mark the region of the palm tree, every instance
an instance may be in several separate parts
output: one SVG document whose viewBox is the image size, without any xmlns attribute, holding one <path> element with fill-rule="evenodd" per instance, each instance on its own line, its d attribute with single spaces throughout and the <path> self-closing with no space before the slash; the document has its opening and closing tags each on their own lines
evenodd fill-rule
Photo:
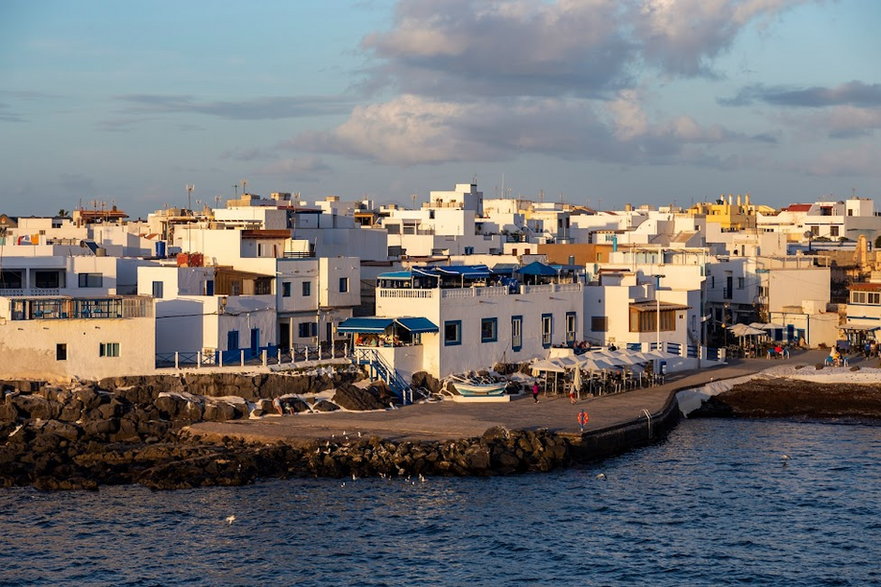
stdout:
<svg viewBox="0 0 881 587">
<path fill-rule="evenodd" d="M 57 216 L 57 217 L 64 218 L 68 218 L 70 213 L 69 212 L 69 211 L 62 208 L 58 211 Z"/>
</svg>

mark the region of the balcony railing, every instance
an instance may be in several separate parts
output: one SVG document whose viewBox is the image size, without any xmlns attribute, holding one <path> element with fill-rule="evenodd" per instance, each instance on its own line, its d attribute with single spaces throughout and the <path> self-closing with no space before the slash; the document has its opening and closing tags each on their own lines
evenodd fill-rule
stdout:
<svg viewBox="0 0 881 587">
<path fill-rule="evenodd" d="M 56 288 L 0 288 L 0 296 L 7 297 L 56 296 L 60 296 L 60 289 Z"/>
</svg>

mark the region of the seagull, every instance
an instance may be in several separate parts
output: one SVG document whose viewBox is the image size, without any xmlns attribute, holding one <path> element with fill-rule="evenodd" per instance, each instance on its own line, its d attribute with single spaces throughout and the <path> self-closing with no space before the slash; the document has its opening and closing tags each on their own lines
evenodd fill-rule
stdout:
<svg viewBox="0 0 881 587">
<path fill-rule="evenodd" d="M 781 460 L 784 467 L 788 465 L 788 460 L 789 462 L 790 458 L 788 455 L 784 454 L 781 456 Z"/>
<path fill-rule="evenodd" d="M 354 481 L 358 479 L 355 473 L 352 473 L 352 480 Z"/>
<path fill-rule="evenodd" d="M 346 485 L 345 481 L 344 483 L 343 481 L 340 485 L 341 488 L 344 488 Z"/>
<path fill-rule="evenodd" d="M 419 474 L 419 481 L 423 483 L 426 481 L 425 477 L 421 474 Z"/>
<path fill-rule="evenodd" d="M 596 479 L 601 480 L 606 480 L 606 476 L 604 473 L 600 473 L 596 475 Z"/>
<path fill-rule="evenodd" d="M 235 515 L 231 515 L 226 518 L 225 519 L 225 520 L 229 526 L 230 525 L 236 520 L 236 516 Z"/>
</svg>

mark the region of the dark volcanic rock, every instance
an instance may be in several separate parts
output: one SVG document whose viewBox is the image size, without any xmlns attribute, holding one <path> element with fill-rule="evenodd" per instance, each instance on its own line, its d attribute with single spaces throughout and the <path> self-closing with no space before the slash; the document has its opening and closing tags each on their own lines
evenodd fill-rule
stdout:
<svg viewBox="0 0 881 587">
<path fill-rule="evenodd" d="M 741 417 L 794 417 L 829 418 L 881 419 L 881 384 L 819 383 L 780 378 L 771 380 L 755 379 L 737 386 L 712 398 L 712 402 L 707 402 L 710 414 L 726 414 Z"/>
<path fill-rule="evenodd" d="M 377 396 L 368 389 L 362 389 L 353 385 L 346 385 L 338 388 L 333 396 L 332 401 L 339 406 L 348 410 L 359 410 L 359 411 L 384 409 L 386 406 Z"/>
</svg>

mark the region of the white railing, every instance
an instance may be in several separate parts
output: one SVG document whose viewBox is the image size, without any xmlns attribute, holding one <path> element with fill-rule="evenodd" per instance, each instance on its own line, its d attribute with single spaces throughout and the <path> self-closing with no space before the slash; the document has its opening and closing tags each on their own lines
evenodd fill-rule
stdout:
<svg viewBox="0 0 881 587">
<path fill-rule="evenodd" d="M 435 289 L 377 289 L 377 297 L 382 298 L 430 299 L 434 297 Z"/>
<path fill-rule="evenodd" d="M 509 295 L 509 289 L 505 286 L 493 286 L 491 287 L 479 287 L 459 288 L 445 289 L 441 290 L 443 298 L 450 298 L 457 299 L 473 297 L 496 297 Z"/>
<path fill-rule="evenodd" d="M 30 288 L 26 289 L 18 288 L 4 288 L 0 290 L 0 296 L 7 297 L 56 296 L 60 296 L 60 289 L 56 288 Z"/>
<path fill-rule="evenodd" d="M 573 284 L 556 284 L 534 285 L 530 286 L 526 285 L 521 286 L 521 293 L 525 294 L 538 293 L 573 292 L 580 292 L 582 289 L 582 284 L 575 283 Z"/>
</svg>

